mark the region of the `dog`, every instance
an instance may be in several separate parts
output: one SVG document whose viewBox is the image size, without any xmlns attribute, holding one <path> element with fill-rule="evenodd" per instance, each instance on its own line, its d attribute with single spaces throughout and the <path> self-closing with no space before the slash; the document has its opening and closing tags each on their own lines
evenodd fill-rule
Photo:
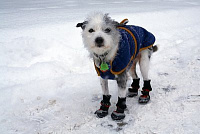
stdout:
<svg viewBox="0 0 200 134">
<path fill-rule="evenodd" d="M 149 93 L 152 89 L 150 82 L 151 81 L 148 77 L 150 59 L 153 52 L 157 51 L 158 47 L 154 45 L 155 39 L 154 35 L 143 28 L 138 26 L 131 25 L 127 25 L 129 19 L 126 19 L 119 23 L 111 18 L 108 14 L 99 13 L 95 13 L 88 16 L 85 21 L 76 25 L 76 27 L 82 27 L 82 37 L 85 48 L 89 51 L 90 55 L 94 62 L 94 65 L 98 75 L 100 76 L 100 83 L 102 88 L 103 96 L 101 103 L 100 109 L 96 110 L 97 117 L 102 118 L 108 115 L 108 110 L 111 105 L 110 101 L 111 95 L 109 94 L 108 83 L 109 79 L 117 81 L 118 87 L 118 99 L 116 111 L 112 112 L 111 116 L 113 120 L 121 120 L 125 118 L 125 114 L 124 112 L 127 107 L 126 104 L 126 97 L 133 97 L 138 95 L 138 92 L 140 80 L 136 72 L 136 65 L 139 61 L 140 69 L 144 82 L 142 90 L 142 94 L 139 98 L 139 103 L 144 104 L 148 103 L 150 99 L 150 95 Z M 126 91 L 126 85 L 128 77 L 127 72 L 129 72 L 133 80 L 130 88 L 128 88 L 128 94 Z"/>
</svg>

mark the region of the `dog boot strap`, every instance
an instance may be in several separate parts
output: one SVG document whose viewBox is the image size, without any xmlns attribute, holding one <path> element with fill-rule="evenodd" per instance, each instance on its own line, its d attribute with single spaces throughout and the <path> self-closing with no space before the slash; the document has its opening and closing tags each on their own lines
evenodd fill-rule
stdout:
<svg viewBox="0 0 200 134">
<path fill-rule="evenodd" d="M 127 108 L 126 103 L 126 98 L 122 98 L 118 97 L 118 103 L 116 104 L 117 108 L 115 112 L 114 110 L 112 114 L 111 113 L 111 118 L 114 120 L 121 120 L 125 118 L 125 115 L 124 110 Z"/>
<path fill-rule="evenodd" d="M 103 95 L 103 100 L 101 102 L 100 110 L 99 108 L 95 113 L 97 116 L 97 117 L 102 118 L 108 115 L 108 110 L 111 104 L 110 101 L 111 95 Z"/>
<path fill-rule="evenodd" d="M 108 111 L 109 108 L 111 104 L 110 101 L 111 95 L 103 95 L 103 100 L 101 101 L 101 105 L 100 109 L 104 111 Z"/>
<path fill-rule="evenodd" d="M 149 89 L 147 90 L 152 91 L 151 84 L 150 85 L 151 80 L 146 80 L 144 81 L 143 90 L 145 89 Z"/>
<path fill-rule="evenodd" d="M 142 95 L 147 96 L 145 95 L 149 95 L 150 90 L 146 89 L 142 89 L 144 90 L 140 92 L 142 92 Z"/>
<path fill-rule="evenodd" d="M 118 109 L 120 110 L 116 112 L 122 112 L 123 109 L 123 111 L 127 108 L 126 103 L 126 98 L 127 97 L 123 98 L 118 97 L 118 101 L 116 105 L 117 107 L 117 111 Z"/>
<path fill-rule="evenodd" d="M 139 82 L 140 84 L 140 79 L 139 78 L 137 79 L 133 79 L 133 81 L 131 85 L 131 88 L 128 89 L 130 93 L 131 92 L 138 92 L 139 87 L 140 89 Z"/>
</svg>

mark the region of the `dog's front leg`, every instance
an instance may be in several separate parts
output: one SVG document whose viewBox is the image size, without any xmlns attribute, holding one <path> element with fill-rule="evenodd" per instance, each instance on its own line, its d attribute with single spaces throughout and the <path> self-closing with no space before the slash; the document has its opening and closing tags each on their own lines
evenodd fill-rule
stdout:
<svg viewBox="0 0 200 134">
<path fill-rule="evenodd" d="M 127 106 L 126 105 L 126 90 L 127 76 L 127 72 L 125 71 L 119 75 L 118 76 L 117 80 L 118 88 L 118 92 L 119 96 L 118 97 L 118 101 L 116 105 L 117 107 L 116 111 L 114 111 L 111 115 L 112 119 L 115 120 L 120 120 L 125 118 L 124 110 L 125 110 Z"/>
<path fill-rule="evenodd" d="M 109 80 L 105 79 L 100 78 L 101 87 L 102 87 L 103 96 L 103 100 L 101 102 L 100 110 L 99 108 L 95 113 L 100 118 L 102 118 L 108 115 L 108 110 L 111 104 L 110 101 L 111 95 L 109 95 L 108 85 L 108 81 Z"/>
<path fill-rule="evenodd" d="M 108 82 L 108 81 L 109 80 L 100 78 L 100 82 L 102 90 L 102 94 L 105 95 L 109 95 Z"/>
</svg>

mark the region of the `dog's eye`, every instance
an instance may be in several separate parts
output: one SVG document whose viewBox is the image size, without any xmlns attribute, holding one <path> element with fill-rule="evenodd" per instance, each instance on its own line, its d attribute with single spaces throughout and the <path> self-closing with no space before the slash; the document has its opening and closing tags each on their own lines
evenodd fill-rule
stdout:
<svg viewBox="0 0 200 134">
<path fill-rule="evenodd" d="M 111 29 L 110 28 L 106 28 L 105 31 L 107 33 L 111 32 Z"/>
<path fill-rule="evenodd" d="M 89 29 L 88 33 L 89 32 L 91 33 L 94 32 L 94 29 Z"/>
</svg>

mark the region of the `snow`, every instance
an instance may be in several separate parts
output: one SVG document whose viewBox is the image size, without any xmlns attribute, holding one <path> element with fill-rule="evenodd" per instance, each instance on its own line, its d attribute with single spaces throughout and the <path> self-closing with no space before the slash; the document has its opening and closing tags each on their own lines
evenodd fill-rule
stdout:
<svg viewBox="0 0 200 134">
<path fill-rule="evenodd" d="M 199 45 L 200 39 L 200 2 L 197 0 L 127 0 L 122 1 L 116 0 L 105 1 L 95 0 L 84 0 L 86 1 L 72 0 L 68 1 L 62 0 L 20 0 L 16 1 L 10 0 L 1 0 L 0 3 L 0 97 L 0 134 L 63 134 L 102 133 L 109 134 L 113 133 L 140 134 L 148 133 L 163 134 L 200 134 L 200 119 L 199 115 L 200 103 L 200 82 L 200 49 Z M 110 114 L 114 109 L 117 99 L 117 86 L 115 81 L 110 81 L 109 86 L 112 97 L 111 99 L 112 105 L 109 111 L 109 115 L 102 119 L 98 119 L 94 114 L 95 110 L 99 108 L 99 104 L 102 96 L 98 78 L 94 69 L 92 60 L 88 58 L 88 53 L 83 46 L 81 36 L 81 29 L 75 27 L 78 22 L 82 22 L 85 18 L 87 14 L 94 11 L 101 11 L 110 13 L 111 17 L 118 21 L 128 18 L 130 23 L 144 27 L 156 35 L 157 40 L 156 43 L 160 45 L 159 51 L 155 53 L 152 58 L 150 74 L 153 90 L 151 94 L 151 102 L 146 105 L 138 105 L 138 97 L 127 99 L 128 110 L 126 112 L 126 118 L 121 122 L 112 121 Z M 126 85 L 130 86 L 131 78 Z"/>
</svg>

